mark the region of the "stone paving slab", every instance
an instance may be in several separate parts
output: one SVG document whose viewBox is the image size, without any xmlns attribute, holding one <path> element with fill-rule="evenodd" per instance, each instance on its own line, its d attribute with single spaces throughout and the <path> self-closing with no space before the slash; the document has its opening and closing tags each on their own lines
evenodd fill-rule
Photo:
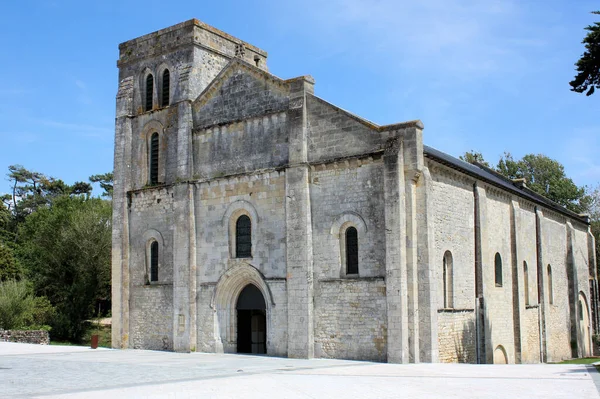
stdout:
<svg viewBox="0 0 600 399">
<path fill-rule="evenodd" d="M 89 349 L 84 347 L 48 346 L 8 343 L 0 343 L 0 398 L 296 398 L 469 398 L 600 398 L 592 377 L 593 369 L 582 365 L 498 365 L 420 364 L 402 365 L 323 359 L 309 360 L 240 355 L 195 353 L 187 354 L 134 350 Z"/>
</svg>

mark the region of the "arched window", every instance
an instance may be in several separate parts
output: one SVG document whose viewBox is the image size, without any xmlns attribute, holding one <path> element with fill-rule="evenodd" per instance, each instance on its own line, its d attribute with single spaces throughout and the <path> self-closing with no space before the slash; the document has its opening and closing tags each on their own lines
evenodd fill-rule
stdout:
<svg viewBox="0 0 600 399">
<path fill-rule="evenodd" d="M 364 239 L 367 235 L 367 228 L 366 224 L 360 215 L 351 211 L 346 211 L 337 216 L 333 222 L 330 231 L 331 237 L 337 241 L 339 252 L 338 264 L 339 268 L 339 274 L 341 278 L 356 278 L 370 274 L 370 262 L 362 263 L 366 254 L 364 248 L 361 249 L 359 254 L 359 238 L 361 241 L 361 245 L 365 242 Z"/>
<path fill-rule="evenodd" d="M 159 246 L 157 241 L 152 241 L 150 248 L 150 282 L 154 282 L 158 281 L 158 276 L 159 254 Z"/>
<path fill-rule="evenodd" d="M 525 305 L 529 305 L 529 291 L 528 272 L 528 267 L 526 261 L 523 261 L 523 265 L 524 285 L 524 289 Z"/>
<path fill-rule="evenodd" d="M 161 106 L 165 107 L 169 105 L 170 89 L 170 73 L 168 69 L 165 69 L 162 76 L 162 93 Z"/>
<path fill-rule="evenodd" d="M 547 269 L 548 290 L 548 294 L 549 304 L 553 304 L 553 290 L 552 273 L 551 266 L 552 265 L 548 264 Z"/>
<path fill-rule="evenodd" d="M 502 287 L 503 282 L 502 269 L 502 262 L 501 257 L 499 253 L 496 253 L 495 258 L 495 283 L 496 287 Z"/>
<path fill-rule="evenodd" d="M 359 274 L 358 263 L 358 233 L 356 228 L 351 226 L 346 229 L 345 234 L 346 263 L 346 274 Z"/>
<path fill-rule="evenodd" d="M 444 308 L 453 308 L 453 260 L 452 255 L 450 251 L 445 251 L 443 259 L 443 286 L 444 304 Z"/>
<path fill-rule="evenodd" d="M 236 227 L 235 231 L 236 237 L 236 258 L 250 258 L 252 250 L 251 231 L 251 222 L 250 218 L 246 215 L 241 215 L 236 222 Z"/>
<path fill-rule="evenodd" d="M 159 159 L 159 137 L 158 133 L 154 132 L 151 136 L 150 140 L 149 157 L 149 183 L 152 185 L 158 184 Z"/>
</svg>

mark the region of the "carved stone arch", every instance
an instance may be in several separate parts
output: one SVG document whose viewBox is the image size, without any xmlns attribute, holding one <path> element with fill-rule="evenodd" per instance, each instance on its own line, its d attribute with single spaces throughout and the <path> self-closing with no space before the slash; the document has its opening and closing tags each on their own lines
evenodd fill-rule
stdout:
<svg viewBox="0 0 600 399">
<path fill-rule="evenodd" d="M 493 353 L 493 364 L 508 364 L 508 358 L 507 353 L 505 349 L 502 345 L 498 345 L 495 349 Z"/>
<path fill-rule="evenodd" d="M 154 71 L 148 67 L 145 67 L 139 75 L 139 80 L 138 84 L 139 90 L 139 97 L 138 95 L 140 107 L 139 108 L 142 112 L 146 112 L 145 106 L 146 100 L 146 89 L 147 91 L 146 83 L 147 79 L 150 74 L 153 76 L 153 85 L 152 100 L 153 98 L 152 104 L 156 104 L 156 88 L 157 86 L 156 71 Z"/>
<path fill-rule="evenodd" d="M 158 181 L 161 183 L 165 183 L 166 169 L 167 139 L 164 127 L 158 120 L 152 120 L 145 124 L 141 131 L 140 139 L 143 144 L 141 151 L 144 166 L 141 175 L 142 182 L 141 183 L 141 187 L 150 183 L 150 160 L 149 156 L 151 145 L 151 138 L 154 133 L 158 133 L 159 141 Z"/>
<path fill-rule="evenodd" d="M 367 226 L 363 218 L 356 212 L 347 211 L 339 215 L 334 221 L 330 230 L 330 234 L 336 239 L 339 244 L 340 264 L 340 277 L 360 277 L 360 265 L 364 264 L 361 260 L 361 239 L 364 243 L 364 238 L 367 232 Z M 346 231 L 351 227 L 356 228 L 355 238 L 358 244 L 358 265 L 353 265 L 358 269 L 352 273 L 347 270 L 347 264 Z"/>
<path fill-rule="evenodd" d="M 144 231 L 143 238 L 145 246 L 145 271 L 144 280 L 145 284 L 158 283 L 165 280 L 164 275 L 161 279 L 160 269 L 164 270 L 164 255 L 165 251 L 164 244 L 164 239 L 162 235 L 159 231 L 152 229 Z M 151 246 L 153 242 L 157 242 L 159 247 L 158 256 L 158 260 L 159 278 L 157 282 L 151 282 L 150 276 L 151 256 Z"/>
<path fill-rule="evenodd" d="M 347 227 L 352 226 L 356 228 L 360 236 L 364 236 L 367 231 L 367 226 L 363 218 L 356 212 L 349 211 L 341 214 L 335 219 L 333 224 L 330 230 L 330 234 L 337 238 L 339 238 L 342 231 Z"/>
<path fill-rule="evenodd" d="M 159 106 L 162 107 L 166 106 L 172 103 L 173 91 L 173 75 L 174 67 L 168 63 L 163 61 L 156 70 L 156 75 L 155 81 L 157 86 L 156 90 L 158 101 Z M 168 104 L 164 105 L 162 100 L 163 92 L 163 78 L 165 70 L 169 71 L 170 78 L 169 85 L 169 100 Z"/>
<path fill-rule="evenodd" d="M 272 293 L 263 275 L 258 269 L 246 262 L 243 261 L 229 269 L 221 276 L 215 287 L 211 301 L 211 307 L 216 313 L 215 324 L 215 339 L 217 352 L 235 352 L 237 343 L 237 330 L 236 307 L 237 301 L 240 294 L 247 285 L 251 284 L 258 288 L 262 294 L 265 301 L 266 307 L 267 331 L 271 331 L 270 324 L 270 314 L 275 305 Z"/>
<path fill-rule="evenodd" d="M 222 219 L 222 224 L 228 238 L 229 246 L 229 251 L 231 259 L 236 258 L 236 224 L 237 220 L 240 216 L 245 215 L 249 217 L 251 222 L 251 236 L 252 254 L 254 254 L 256 249 L 258 235 L 259 217 L 255 207 L 248 201 L 242 200 L 238 200 L 231 203 L 228 207 Z"/>
</svg>

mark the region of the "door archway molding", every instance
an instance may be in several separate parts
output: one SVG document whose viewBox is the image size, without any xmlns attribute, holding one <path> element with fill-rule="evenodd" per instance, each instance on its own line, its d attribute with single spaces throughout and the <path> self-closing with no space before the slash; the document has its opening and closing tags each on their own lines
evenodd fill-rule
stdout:
<svg viewBox="0 0 600 399">
<path fill-rule="evenodd" d="M 270 289 L 266 282 L 263 274 L 253 266 L 246 262 L 243 262 L 230 268 L 221 276 L 215 287 L 211 301 L 211 307 L 216 313 L 216 325 L 215 332 L 218 352 L 225 352 L 230 353 L 236 351 L 237 341 L 237 331 L 236 308 L 237 301 L 241 292 L 248 284 L 252 284 L 258 288 L 262 294 L 265 301 L 266 307 L 267 331 L 271 331 L 270 320 L 269 316 L 271 309 L 275 307 L 275 303 Z"/>
</svg>

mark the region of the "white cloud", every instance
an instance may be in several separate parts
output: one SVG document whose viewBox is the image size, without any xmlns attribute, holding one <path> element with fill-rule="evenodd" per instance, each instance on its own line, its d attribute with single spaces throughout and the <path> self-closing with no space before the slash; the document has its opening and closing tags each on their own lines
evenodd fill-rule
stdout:
<svg viewBox="0 0 600 399">
<path fill-rule="evenodd" d="M 308 17 L 313 20 L 310 26 L 315 34 L 322 37 L 322 41 L 339 52 L 386 52 L 390 61 L 403 68 L 435 71 L 442 75 L 463 80 L 471 80 L 477 77 L 486 77 L 499 72 L 514 72 L 520 69 L 529 48 L 545 46 L 545 42 L 532 32 L 530 27 L 524 23 L 522 13 L 517 3 L 510 0 L 463 0 L 459 1 L 437 0 L 410 1 L 388 0 L 332 0 L 325 2 L 318 0 L 306 0 L 304 8 L 310 10 Z"/>
</svg>

